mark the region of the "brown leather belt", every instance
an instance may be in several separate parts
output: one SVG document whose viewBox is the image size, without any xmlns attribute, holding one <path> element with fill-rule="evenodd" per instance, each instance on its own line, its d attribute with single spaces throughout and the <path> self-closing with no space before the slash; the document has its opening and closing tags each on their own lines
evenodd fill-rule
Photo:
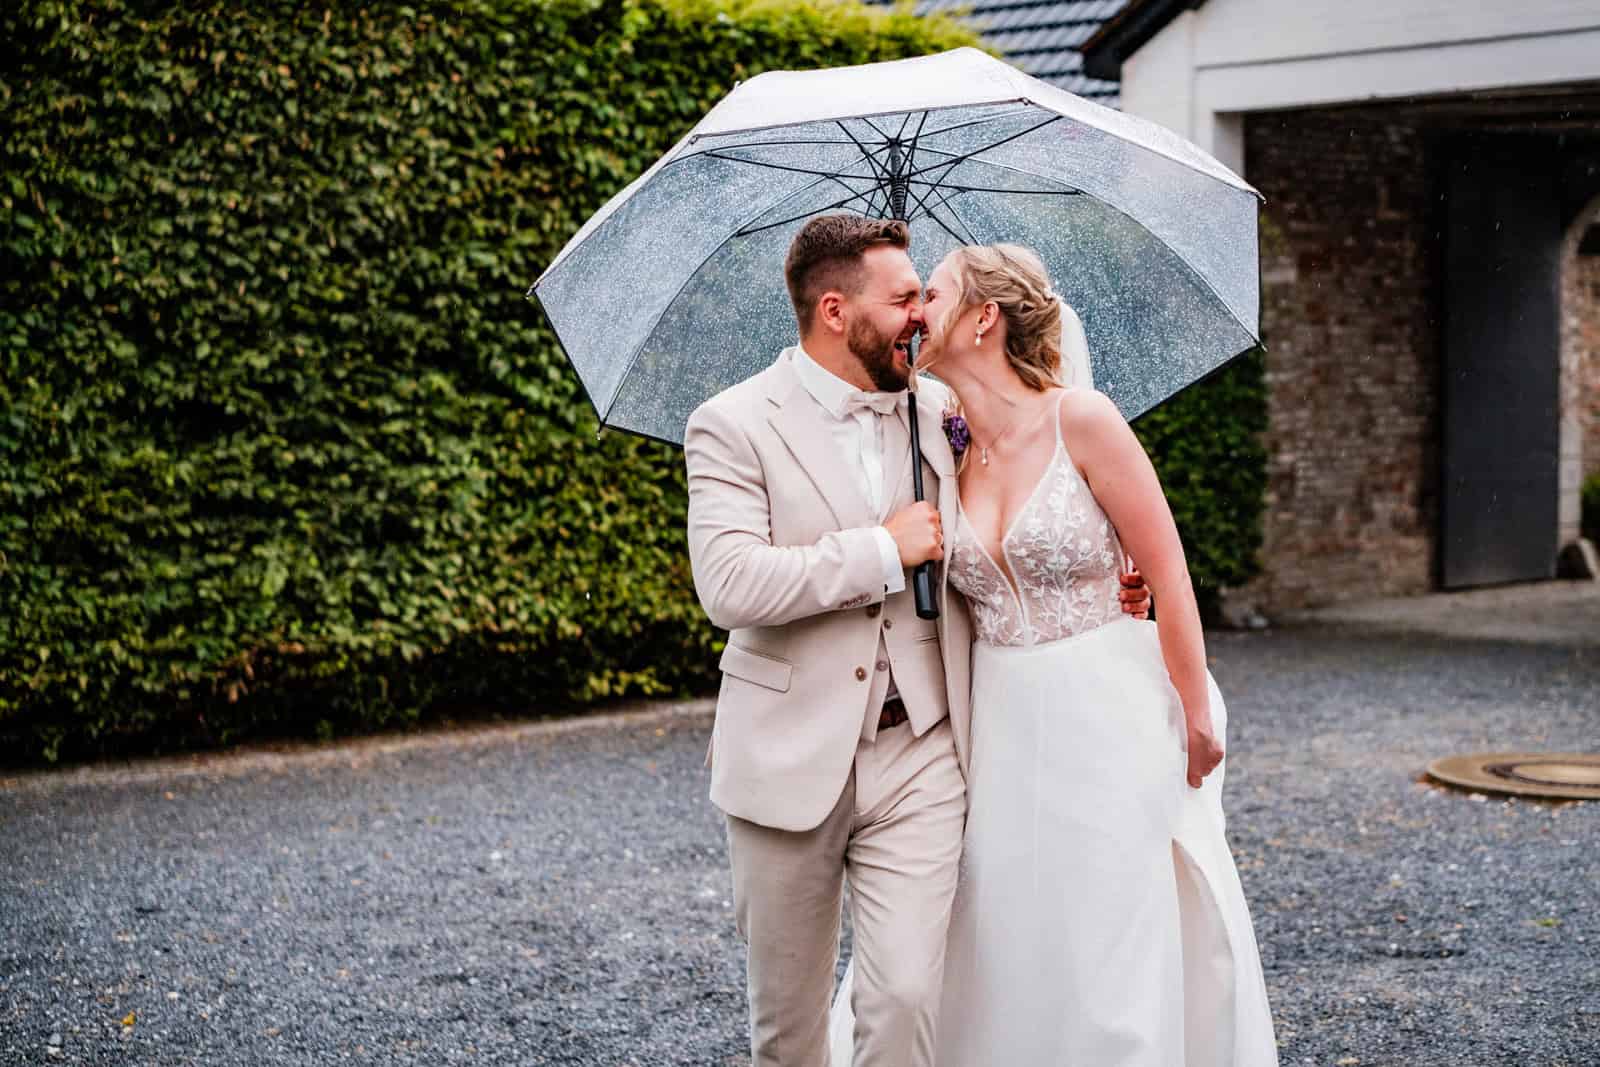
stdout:
<svg viewBox="0 0 1600 1067">
<path fill-rule="evenodd" d="M 909 716 L 902 701 L 897 697 L 886 700 L 881 711 L 878 726 L 879 731 L 896 727 L 909 721 Z"/>
</svg>

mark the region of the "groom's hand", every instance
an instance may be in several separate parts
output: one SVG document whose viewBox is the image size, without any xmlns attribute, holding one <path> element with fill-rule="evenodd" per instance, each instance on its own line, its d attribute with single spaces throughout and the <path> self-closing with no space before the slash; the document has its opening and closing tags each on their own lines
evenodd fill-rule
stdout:
<svg viewBox="0 0 1600 1067">
<path fill-rule="evenodd" d="M 902 566 L 909 568 L 930 560 L 943 559 L 943 540 L 941 520 L 937 510 L 930 502 L 923 501 L 911 505 L 897 512 L 886 520 L 884 526 L 897 546 Z"/>
<path fill-rule="evenodd" d="M 1148 619 L 1151 603 L 1151 594 L 1140 572 L 1135 567 L 1120 574 L 1121 588 L 1119 595 L 1123 612 L 1136 619 Z"/>
</svg>

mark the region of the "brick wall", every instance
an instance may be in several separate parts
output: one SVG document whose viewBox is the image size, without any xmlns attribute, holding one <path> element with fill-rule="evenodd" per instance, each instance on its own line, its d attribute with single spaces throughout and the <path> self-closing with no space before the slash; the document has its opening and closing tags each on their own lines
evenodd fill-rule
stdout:
<svg viewBox="0 0 1600 1067">
<path fill-rule="evenodd" d="M 1580 486 L 1584 478 L 1600 470 L 1600 255 L 1579 255 L 1578 248 L 1589 227 L 1600 222 L 1600 200 L 1575 221 L 1564 241 L 1561 269 L 1562 301 L 1561 345 L 1562 351 L 1560 461 L 1561 502 L 1558 540 L 1563 545 L 1578 537 L 1580 530 Z"/>
<path fill-rule="evenodd" d="M 1600 472 L 1600 254 L 1576 255 L 1572 256 L 1563 266 L 1563 334 L 1564 366 L 1569 369 L 1574 383 L 1572 401 L 1577 424 L 1576 433 L 1581 443 L 1581 465 L 1584 478 Z M 1600 205 L 1596 205 L 1596 224 L 1600 226 Z"/>
<path fill-rule="evenodd" d="M 1268 348 L 1268 495 L 1264 520 L 1263 575 L 1231 598 L 1276 613 L 1349 599 L 1424 592 L 1432 588 L 1437 517 L 1437 361 L 1434 235 L 1430 229 L 1428 172 L 1422 138 L 1413 126 L 1363 114 L 1311 111 L 1250 116 L 1246 129 L 1246 175 L 1266 198 L 1263 229 L 1263 332 Z"/>
<path fill-rule="evenodd" d="M 1586 478 L 1600 473 L 1600 254 L 1592 254 L 1578 258 L 1580 280 L 1575 296 L 1585 362 L 1582 366 L 1580 401 L 1584 426 L 1583 437 L 1583 471 Z"/>
</svg>

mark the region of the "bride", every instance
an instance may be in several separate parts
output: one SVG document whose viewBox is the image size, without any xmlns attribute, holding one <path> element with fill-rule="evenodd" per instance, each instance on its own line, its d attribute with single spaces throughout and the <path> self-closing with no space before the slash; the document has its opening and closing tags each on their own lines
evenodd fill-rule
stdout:
<svg viewBox="0 0 1600 1067">
<path fill-rule="evenodd" d="M 931 368 L 959 396 L 971 435 L 960 474 L 961 515 L 949 537 L 948 576 L 970 603 L 978 639 L 973 655 L 973 742 L 962 872 L 950 924 L 936 1051 L 938 1067 L 1014 1064 L 1084 1067 L 1253 1067 L 1277 1063 L 1272 1023 L 1249 914 L 1226 840 L 1220 799 L 1226 708 L 1208 671 L 1195 597 L 1172 514 L 1143 449 L 1111 401 L 1089 387 L 1087 355 L 1077 318 L 1054 295 L 1040 260 L 1020 245 L 958 248 L 936 269 L 927 286 L 921 368 Z M 1137 560 L 1159 608 L 1156 623 L 1122 617 L 1117 594 L 1125 550 Z M 853 973 L 848 971 L 830 1022 L 835 1067 L 851 1063 Z"/>
</svg>

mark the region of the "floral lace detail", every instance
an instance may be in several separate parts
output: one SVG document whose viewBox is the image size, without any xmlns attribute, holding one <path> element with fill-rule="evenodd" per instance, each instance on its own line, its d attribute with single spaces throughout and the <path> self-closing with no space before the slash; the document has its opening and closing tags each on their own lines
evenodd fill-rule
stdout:
<svg viewBox="0 0 1600 1067">
<path fill-rule="evenodd" d="M 1036 489 L 1003 538 L 1000 548 L 1017 583 L 1016 589 L 981 544 L 962 514 L 951 549 L 949 578 L 972 606 L 978 639 L 990 645 L 1013 646 L 1052 642 L 1091 630 L 1121 617 L 1119 576 L 1124 553 L 1115 530 L 1067 453 L 1058 428 L 1056 449 Z"/>
<path fill-rule="evenodd" d="M 971 609 L 978 639 L 990 645 L 1027 645 L 1025 624 L 1010 585 L 975 538 L 967 531 L 964 515 L 958 521 L 958 532 L 952 542 L 949 563 L 949 580 L 966 598 Z"/>
</svg>

